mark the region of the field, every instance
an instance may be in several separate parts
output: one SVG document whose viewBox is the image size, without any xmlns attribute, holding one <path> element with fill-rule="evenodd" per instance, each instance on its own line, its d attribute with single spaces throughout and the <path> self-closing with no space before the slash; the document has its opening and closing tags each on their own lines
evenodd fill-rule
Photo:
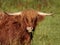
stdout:
<svg viewBox="0 0 60 45">
<path fill-rule="evenodd" d="M 9 0 L 11 1 L 5 0 L 1 0 L 0 3 L 0 11 L 3 10 L 3 11 L 14 12 L 19 11 L 30 8 L 34 8 L 33 9 L 45 12 L 50 12 L 54 13 L 53 16 L 47 16 L 44 21 L 38 23 L 38 24 L 35 30 L 34 35 L 32 42 L 32 45 L 60 45 L 60 0 Z"/>
</svg>

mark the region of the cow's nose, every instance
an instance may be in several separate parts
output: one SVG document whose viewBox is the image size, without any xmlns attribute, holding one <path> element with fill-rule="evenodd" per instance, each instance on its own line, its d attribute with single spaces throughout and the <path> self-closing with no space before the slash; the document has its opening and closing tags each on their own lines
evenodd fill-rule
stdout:
<svg viewBox="0 0 60 45">
<path fill-rule="evenodd" d="M 27 31 L 30 32 L 32 32 L 33 28 L 34 27 L 27 27 Z"/>
</svg>

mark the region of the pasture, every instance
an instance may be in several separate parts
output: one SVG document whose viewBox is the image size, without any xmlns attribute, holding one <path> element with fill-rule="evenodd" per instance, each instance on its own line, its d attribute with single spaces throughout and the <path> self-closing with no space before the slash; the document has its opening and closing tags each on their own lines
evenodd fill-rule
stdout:
<svg viewBox="0 0 60 45">
<path fill-rule="evenodd" d="M 9 0 L 11 1 L 5 0 L 1 0 L 0 3 L 0 12 L 2 10 L 8 12 L 6 11 L 10 12 L 14 12 L 19 11 L 30 8 L 34 8 L 33 9 L 45 12 L 50 12 L 54 13 L 53 16 L 47 16 L 44 20 L 44 21 L 38 23 L 38 24 L 35 30 L 34 35 L 32 42 L 32 45 L 60 45 L 60 0 L 37 0 L 39 1 L 35 0 L 29 0 L 31 1 L 27 0 L 16 0 L 18 1 L 14 0 Z M 20 4 L 20 5 L 19 6 L 19 4 Z M 37 7 L 37 5 L 38 5 L 38 6 Z"/>
</svg>

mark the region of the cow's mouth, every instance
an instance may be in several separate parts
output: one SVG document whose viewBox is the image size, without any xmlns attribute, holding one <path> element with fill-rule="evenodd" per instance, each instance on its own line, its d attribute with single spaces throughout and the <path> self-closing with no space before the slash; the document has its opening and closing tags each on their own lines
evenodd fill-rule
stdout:
<svg viewBox="0 0 60 45">
<path fill-rule="evenodd" d="M 33 37 L 33 33 L 31 32 L 28 34 L 30 35 L 30 39 L 34 38 Z"/>
<path fill-rule="evenodd" d="M 30 35 L 30 39 L 34 38 L 33 37 L 33 29 L 34 31 L 33 27 L 28 27 L 26 28 L 29 35 Z"/>
</svg>

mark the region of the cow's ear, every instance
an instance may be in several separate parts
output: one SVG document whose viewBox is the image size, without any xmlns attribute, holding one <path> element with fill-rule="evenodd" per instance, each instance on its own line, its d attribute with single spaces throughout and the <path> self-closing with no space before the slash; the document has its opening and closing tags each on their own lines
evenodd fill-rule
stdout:
<svg viewBox="0 0 60 45">
<path fill-rule="evenodd" d="M 37 22 L 40 21 L 42 21 L 43 20 L 45 16 L 40 15 L 38 14 L 37 18 Z"/>
<path fill-rule="evenodd" d="M 7 15 L 8 14 L 4 12 L 0 12 L 0 19 L 5 18 Z"/>
</svg>

